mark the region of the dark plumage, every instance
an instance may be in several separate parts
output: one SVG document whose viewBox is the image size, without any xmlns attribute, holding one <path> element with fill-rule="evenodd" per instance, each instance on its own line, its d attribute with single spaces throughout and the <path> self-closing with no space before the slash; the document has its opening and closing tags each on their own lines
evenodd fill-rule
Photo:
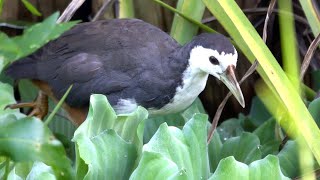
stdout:
<svg viewBox="0 0 320 180">
<path fill-rule="evenodd" d="M 143 106 L 148 109 L 160 109 L 173 100 L 178 86 L 183 85 L 183 74 L 189 65 L 190 52 L 195 46 L 200 46 L 222 52 L 234 54 L 235 50 L 227 38 L 219 34 L 202 34 L 196 37 L 188 44 L 182 47 L 166 33 L 154 26 L 140 20 L 132 19 L 115 19 L 95 22 L 83 23 L 76 26 L 57 39 L 49 43 L 31 55 L 11 64 L 5 72 L 13 78 L 18 79 L 24 78 L 36 80 L 47 83 L 51 89 L 55 98 L 60 99 L 72 83 L 73 87 L 66 100 L 67 105 L 77 108 L 88 107 L 90 95 L 94 93 L 98 93 L 107 95 L 109 101 L 114 107 L 119 101 L 119 99 L 134 99 L 137 104 Z M 202 92 L 201 87 L 198 93 Z"/>
</svg>

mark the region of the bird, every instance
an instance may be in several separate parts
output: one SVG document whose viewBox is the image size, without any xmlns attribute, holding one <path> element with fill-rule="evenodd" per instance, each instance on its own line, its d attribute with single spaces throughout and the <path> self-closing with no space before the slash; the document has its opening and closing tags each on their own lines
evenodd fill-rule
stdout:
<svg viewBox="0 0 320 180">
<path fill-rule="evenodd" d="M 146 108 L 150 116 L 164 115 L 183 111 L 190 106 L 204 89 L 209 75 L 213 76 L 224 83 L 243 107 L 245 106 L 244 98 L 235 74 L 238 56 L 237 50 L 226 36 L 218 33 L 203 33 L 196 36 L 188 43 L 181 45 L 169 35 L 157 27 L 138 19 L 110 19 L 100 21 L 80 23 L 64 33 L 58 38 L 48 43 L 32 54 L 10 64 L 5 71 L 6 75 L 14 79 L 30 79 L 40 90 L 38 98 L 33 103 L 21 103 L 10 105 L 9 108 L 31 107 L 35 109 L 30 114 L 43 118 L 47 113 L 47 96 L 56 101 L 60 100 L 69 87 L 73 86 L 65 101 L 63 106 L 72 122 L 76 125 L 80 125 L 85 119 L 88 112 L 90 98 L 91 94 L 104 94 L 117 114 L 128 114 L 132 112 L 139 106 Z"/>
</svg>

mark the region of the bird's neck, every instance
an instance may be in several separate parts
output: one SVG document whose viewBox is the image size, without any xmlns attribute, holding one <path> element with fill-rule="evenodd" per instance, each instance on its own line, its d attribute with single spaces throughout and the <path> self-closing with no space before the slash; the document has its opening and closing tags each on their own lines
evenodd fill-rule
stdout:
<svg viewBox="0 0 320 180">
<path fill-rule="evenodd" d="M 190 52 L 182 49 L 179 51 L 179 50 L 175 52 L 174 58 L 170 60 L 172 64 L 173 63 L 177 63 L 176 65 L 171 67 L 176 67 L 175 69 L 180 71 L 181 77 L 180 83 L 179 84 L 176 89 L 176 93 L 173 102 L 177 103 L 181 108 L 183 110 L 182 108 L 186 108 L 192 104 L 192 103 L 204 89 L 208 78 L 208 74 L 202 71 L 198 68 L 192 65 L 192 63 L 190 60 L 190 55 L 185 52 Z M 183 69 L 179 69 L 178 66 L 179 65 L 184 68 Z"/>
</svg>

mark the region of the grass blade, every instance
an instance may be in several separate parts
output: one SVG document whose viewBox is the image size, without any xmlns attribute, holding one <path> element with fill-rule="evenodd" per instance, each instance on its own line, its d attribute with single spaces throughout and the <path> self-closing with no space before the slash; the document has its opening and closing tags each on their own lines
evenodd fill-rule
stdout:
<svg viewBox="0 0 320 180">
<path fill-rule="evenodd" d="M 49 116 L 44 123 L 46 125 L 48 125 L 53 118 L 54 116 L 58 111 L 62 105 L 66 98 L 70 92 L 72 88 L 73 85 L 71 85 L 67 90 L 66 92 L 55 107 L 52 112 Z"/>
</svg>

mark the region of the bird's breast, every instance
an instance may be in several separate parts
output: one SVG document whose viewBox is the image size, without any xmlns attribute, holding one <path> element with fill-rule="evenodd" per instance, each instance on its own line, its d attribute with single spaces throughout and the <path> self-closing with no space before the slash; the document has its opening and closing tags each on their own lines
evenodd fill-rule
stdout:
<svg viewBox="0 0 320 180">
<path fill-rule="evenodd" d="M 148 109 L 149 113 L 149 114 L 154 115 L 163 114 L 167 114 L 180 112 L 184 110 L 190 106 L 198 96 L 204 89 L 208 78 L 208 74 L 200 72 L 195 72 L 191 69 L 187 69 L 184 73 L 183 78 L 182 85 L 178 86 L 176 90 L 175 94 L 170 102 L 161 108 L 159 109 Z"/>
</svg>

